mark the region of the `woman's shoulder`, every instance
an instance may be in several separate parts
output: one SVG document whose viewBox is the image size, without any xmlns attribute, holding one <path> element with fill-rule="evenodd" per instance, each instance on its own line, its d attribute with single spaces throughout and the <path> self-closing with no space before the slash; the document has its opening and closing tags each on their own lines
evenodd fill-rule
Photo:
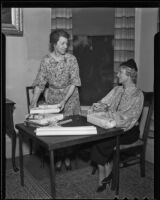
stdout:
<svg viewBox="0 0 160 200">
<path fill-rule="evenodd" d="M 49 59 L 50 58 L 50 54 L 48 54 L 50 53 L 46 54 L 40 59 L 43 61 L 45 61 Z"/>
<path fill-rule="evenodd" d="M 76 58 L 73 54 L 69 53 L 66 53 L 65 58 L 68 60 L 75 60 Z"/>
<path fill-rule="evenodd" d="M 139 88 L 136 87 L 135 91 L 133 92 L 132 97 L 136 97 L 134 98 L 138 97 L 142 97 L 141 98 L 144 96 L 143 91 Z"/>
<path fill-rule="evenodd" d="M 119 91 L 123 91 L 123 86 L 121 85 L 117 85 L 112 89 L 116 92 Z"/>
<path fill-rule="evenodd" d="M 48 63 L 52 58 L 49 52 L 48 54 L 44 55 L 41 60 L 42 63 Z"/>
</svg>

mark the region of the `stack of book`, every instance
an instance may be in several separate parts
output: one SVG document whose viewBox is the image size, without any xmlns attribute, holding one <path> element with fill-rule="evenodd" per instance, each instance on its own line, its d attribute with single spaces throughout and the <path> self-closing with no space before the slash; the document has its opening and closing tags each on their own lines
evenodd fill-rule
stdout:
<svg viewBox="0 0 160 200">
<path fill-rule="evenodd" d="M 60 112 L 59 104 L 54 104 L 56 105 L 39 105 L 38 107 L 30 109 L 30 115 L 29 113 L 26 117 L 25 124 L 29 126 L 33 126 L 38 127 L 51 125 L 56 125 L 57 121 L 62 120 L 64 117 L 64 115 L 58 112 Z"/>
</svg>

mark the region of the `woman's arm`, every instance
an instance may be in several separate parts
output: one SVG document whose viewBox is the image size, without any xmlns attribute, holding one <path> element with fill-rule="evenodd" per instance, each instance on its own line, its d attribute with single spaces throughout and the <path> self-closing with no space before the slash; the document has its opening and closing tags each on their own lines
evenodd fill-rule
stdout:
<svg viewBox="0 0 160 200">
<path fill-rule="evenodd" d="M 73 93 L 75 89 L 76 86 L 75 85 L 71 85 L 65 97 L 60 103 L 60 109 L 62 110 L 64 108 L 65 104 Z"/>
<path fill-rule="evenodd" d="M 40 95 L 43 90 L 37 86 L 34 88 L 34 93 L 30 104 L 30 108 L 32 108 L 37 106 L 37 102 Z"/>
<path fill-rule="evenodd" d="M 143 93 L 140 93 L 138 96 L 132 99 L 130 105 L 123 109 L 125 110 L 115 111 L 108 111 L 108 116 L 116 121 L 116 127 L 124 128 L 124 130 L 127 130 L 134 126 L 138 120 L 140 115 L 142 111 L 144 99 Z"/>
</svg>

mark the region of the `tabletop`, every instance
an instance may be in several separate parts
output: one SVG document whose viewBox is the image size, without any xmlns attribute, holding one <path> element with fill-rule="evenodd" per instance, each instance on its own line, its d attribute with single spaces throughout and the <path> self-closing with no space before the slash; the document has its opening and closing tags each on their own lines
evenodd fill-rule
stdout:
<svg viewBox="0 0 160 200">
<path fill-rule="evenodd" d="M 85 126 L 95 126 L 97 129 L 97 134 L 95 135 L 77 135 L 68 136 L 70 135 L 64 136 L 36 136 L 35 129 L 37 128 L 27 126 L 22 123 L 20 124 L 16 124 L 15 127 L 19 130 L 19 134 L 21 134 L 31 138 L 37 142 L 44 146 L 49 150 L 57 149 L 69 146 L 95 141 L 103 139 L 117 136 L 122 134 L 123 132 L 123 130 L 119 128 L 115 128 L 105 129 L 92 124 L 88 122 L 86 117 L 77 115 L 77 116 L 68 117 L 67 119 L 73 119 L 71 120 L 73 121 L 63 125 L 62 126 L 66 127 Z"/>
</svg>

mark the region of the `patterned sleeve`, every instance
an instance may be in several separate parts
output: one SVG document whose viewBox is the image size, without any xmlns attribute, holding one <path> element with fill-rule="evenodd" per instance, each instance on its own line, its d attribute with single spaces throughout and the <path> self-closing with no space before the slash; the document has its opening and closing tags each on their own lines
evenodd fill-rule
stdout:
<svg viewBox="0 0 160 200">
<path fill-rule="evenodd" d="M 116 91 L 118 88 L 118 86 L 117 86 L 113 88 L 105 97 L 100 100 L 100 102 L 105 104 L 109 106 L 111 105 L 112 101 L 112 100 L 115 95 L 114 95 Z"/>
<path fill-rule="evenodd" d="M 144 99 L 143 93 L 142 92 L 138 92 L 140 93 L 135 97 L 133 97 L 131 102 L 129 106 L 124 110 L 113 113 L 114 118 L 116 122 L 116 127 L 120 127 L 124 129 L 124 131 L 131 129 L 136 123 L 138 120 L 142 111 Z"/>
<path fill-rule="evenodd" d="M 45 86 L 47 82 L 47 69 L 46 67 L 47 63 L 46 59 L 42 59 L 38 72 L 38 73 L 35 80 L 34 81 L 32 85 L 33 87 L 37 86 L 42 90 L 44 90 Z"/>
<path fill-rule="evenodd" d="M 72 59 L 70 63 L 71 64 L 70 67 L 70 84 L 77 86 L 81 86 L 81 82 L 79 74 L 79 68 L 77 60 L 75 56 L 72 56 Z"/>
</svg>

